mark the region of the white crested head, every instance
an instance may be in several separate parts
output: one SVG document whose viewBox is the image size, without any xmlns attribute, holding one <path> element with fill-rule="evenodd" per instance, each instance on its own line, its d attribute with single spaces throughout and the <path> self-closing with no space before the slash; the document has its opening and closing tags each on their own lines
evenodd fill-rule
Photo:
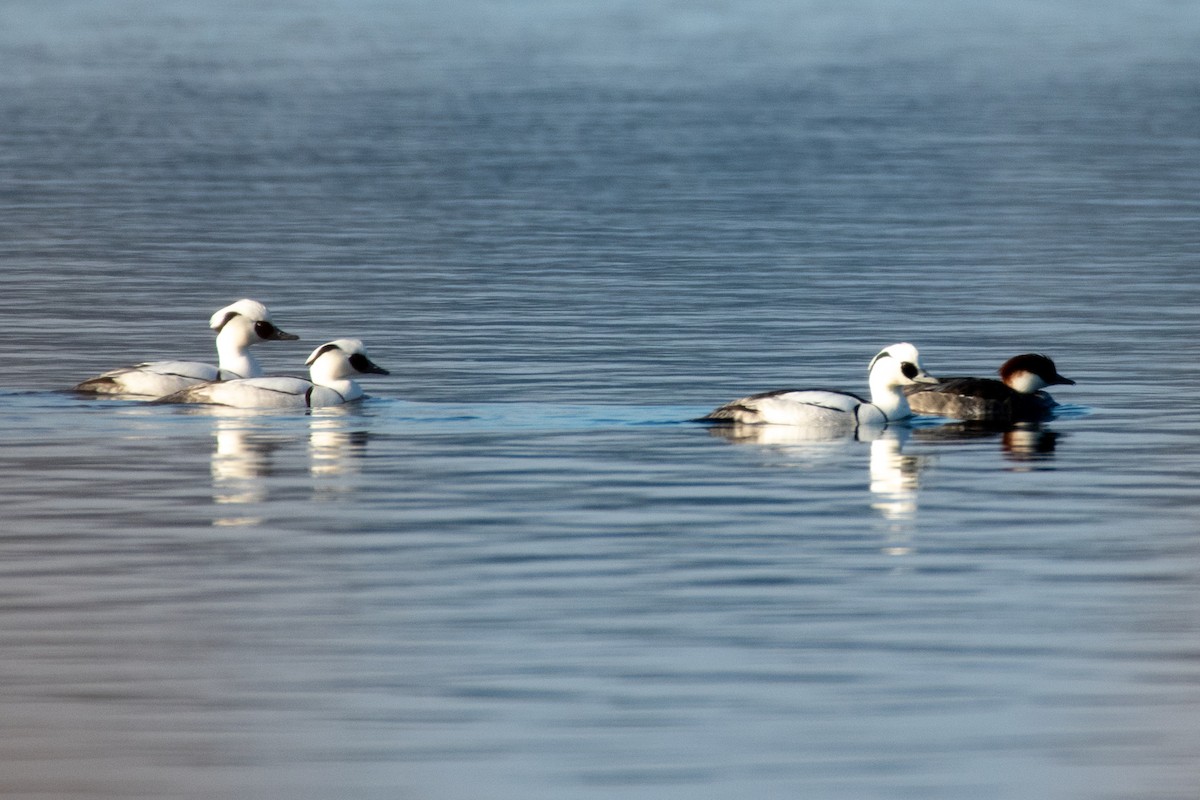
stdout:
<svg viewBox="0 0 1200 800">
<path fill-rule="evenodd" d="M 886 348 L 876 355 L 869 365 L 869 381 L 873 389 L 877 385 L 884 387 L 904 386 L 919 383 L 936 383 L 937 379 L 929 375 L 921 365 L 917 348 L 910 343 L 897 343 Z"/>
<path fill-rule="evenodd" d="M 268 308 L 260 302 L 248 299 L 242 299 L 215 312 L 210 319 L 210 327 L 218 333 L 218 342 L 228 340 L 231 347 L 242 349 L 260 341 L 279 340 L 298 340 L 298 336 L 283 331 L 273 324 Z"/>
<path fill-rule="evenodd" d="M 215 312 L 210 319 L 210 328 L 219 332 L 232 316 L 241 316 L 253 322 L 271 320 L 270 313 L 266 306 L 260 302 L 249 299 L 242 299 Z"/>
<path fill-rule="evenodd" d="M 311 366 L 321 357 L 329 353 L 332 358 L 347 360 L 351 354 L 364 352 L 364 347 L 361 340 L 344 338 L 328 342 L 320 346 L 313 351 L 305 362 L 306 366 Z"/>
<path fill-rule="evenodd" d="M 888 420 L 904 419 L 912 415 L 912 411 L 900 387 L 920 383 L 938 383 L 937 379 L 926 372 L 920 363 L 918 350 L 910 343 L 899 343 L 887 347 L 875 356 L 869 367 L 869 384 L 871 391 L 871 402 L 880 409 Z"/>
<path fill-rule="evenodd" d="M 361 340 L 344 338 L 328 342 L 315 349 L 305 362 L 310 369 L 310 373 L 314 383 L 324 383 L 349 378 L 357 374 L 388 374 L 388 371 L 373 363 L 367 355 Z"/>
<path fill-rule="evenodd" d="M 262 341 L 281 340 L 298 340 L 298 336 L 286 332 L 273 325 L 267 307 L 258 301 L 242 299 L 217 311 L 210 319 L 210 327 L 217 332 L 216 341 L 221 370 L 233 376 L 247 378 L 262 376 L 262 368 L 250 351 L 249 347 Z"/>
</svg>

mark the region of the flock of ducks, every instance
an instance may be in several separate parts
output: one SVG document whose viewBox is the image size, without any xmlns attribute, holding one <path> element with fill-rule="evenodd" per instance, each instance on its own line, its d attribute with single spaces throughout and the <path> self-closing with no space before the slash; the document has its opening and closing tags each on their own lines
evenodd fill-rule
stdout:
<svg viewBox="0 0 1200 800">
<path fill-rule="evenodd" d="M 1009 359 L 999 369 L 1000 380 L 971 377 L 935 378 L 920 363 L 918 349 L 909 343 L 897 343 L 879 352 L 868 365 L 869 401 L 852 393 L 820 389 L 783 389 L 746 396 L 716 408 L 698 421 L 717 424 L 784 425 L 833 429 L 881 426 L 909 419 L 914 414 L 1003 423 L 1046 419 L 1057 404 L 1043 389 L 1053 385 L 1072 385 L 1076 382 L 1059 374 L 1051 358 L 1038 354 L 1022 354 Z M 209 322 L 216 335 L 218 365 L 186 361 L 156 361 L 120 368 L 80 382 L 73 390 L 83 393 L 147 398 L 159 403 L 188 403 L 249 408 L 313 408 L 341 405 L 364 397 L 355 377 L 362 374 L 389 374 L 369 359 L 359 339 L 336 339 L 318 347 L 306 360 L 310 378 L 267 376 L 249 348 L 261 342 L 295 340 L 299 337 L 277 328 L 264 304 L 245 298 L 215 312 Z"/>
<path fill-rule="evenodd" d="M 216 332 L 218 365 L 184 361 L 155 361 L 119 368 L 80 382 L 73 389 L 82 393 L 146 398 L 158 403 L 191 403 L 248 408 L 314 408 L 340 405 L 363 398 L 363 391 L 353 377 L 359 374 L 388 374 L 366 355 L 362 342 L 356 339 L 336 339 L 320 346 L 308 357 L 309 377 L 267 376 L 249 348 L 261 342 L 299 339 L 275 326 L 266 305 L 244 298 L 218 311 L 210 318 L 210 328 Z"/>
<path fill-rule="evenodd" d="M 755 394 L 724 404 L 700 419 L 707 422 L 742 424 L 777 424 L 812 427 L 839 428 L 881 426 L 910 418 L 914 413 L 962 420 L 1004 423 L 1039 421 L 1050 417 L 1058 403 L 1042 389 L 1051 385 L 1072 385 L 1076 382 L 1059 374 L 1051 358 L 1040 354 L 1022 354 L 1009 359 L 999 369 L 1000 380 L 974 377 L 934 378 L 921 366 L 917 349 L 909 343 L 894 344 L 877 354 L 868 367 L 870 401 L 851 393 L 831 390 L 785 389 Z"/>
</svg>

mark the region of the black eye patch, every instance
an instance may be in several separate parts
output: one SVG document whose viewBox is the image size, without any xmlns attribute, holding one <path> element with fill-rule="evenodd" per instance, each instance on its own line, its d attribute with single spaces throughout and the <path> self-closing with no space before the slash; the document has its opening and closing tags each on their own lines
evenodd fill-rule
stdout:
<svg viewBox="0 0 1200 800">
<path fill-rule="evenodd" d="M 902 374 L 907 378 L 911 380 L 915 378 L 920 372 L 919 368 L 911 362 L 902 362 L 901 369 Z"/>
<path fill-rule="evenodd" d="M 369 374 L 389 374 L 387 370 L 380 367 L 373 362 L 367 357 L 360 353 L 355 353 L 350 356 L 348 360 L 351 366 L 360 373 Z"/>
<path fill-rule="evenodd" d="M 257 336 L 263 339 L 269 339 L 278 334 L 278 329 L 271 323 L 267 321 L 258 321 L 254 323 L 254 329 Z"/>
</svg>

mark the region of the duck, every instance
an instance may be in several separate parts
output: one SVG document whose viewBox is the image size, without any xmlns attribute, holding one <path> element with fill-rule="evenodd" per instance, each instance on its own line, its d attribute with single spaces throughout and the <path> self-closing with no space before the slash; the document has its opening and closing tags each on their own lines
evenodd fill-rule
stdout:
<svg viewBox="0 0 1200 800">
<path fill-rule="evenodd" d="M 912 411 L 901 388 L 905 386 L 938 382 L 921 365 L 917 348 L 906 342 L 892 345 L 879 352 L 871 361 L 868 368 L 868 379 L 871 395 L 870 402 L 854 393 L 820 389 L 782 389 L 747 396 L 721 406 L 699 419 L 703 422 L 733 424 L 769 424 L 856 430 L 860 426 L 881 426 L 906 420 L 912 416 Z"/>
<path fill-rule="evenodd" d="M 210 317 L 209 327 L 216 332 L 217 365 L 200 362 L 173 360 L 147 362 L 119 368 L 85 380 L 74 386 L 73 391 L 87 394 L 158 398 L 180 391 L 191 386 L 215 381 L 258 377 L 263 374 L 262 366 L 248 348 L 261 342 L 299 340 L 298 336 L 281 330 L 272 322 L 270 312 L 263 303 L 249 299 L 241 299 L 217 311 Z"/>
<path fill-rule="evenodd" d="M 156 403 L 189 403 L 251 409 L 298 409 L 336 406 L 356 401 L 364 397 L 363 390 L 353 377 L 360 374 L 390 374 L 387 370 L 374 363 L 367 355 L 361 340 L 344 338 L 328 342 L 315 349 L 305 362 L 309 369 L 309 379 L 287 376 L 273 376 L 206 383 L 193 386 L 158 399 Z"/>
<path fill-rule="evenodd" d="M 936 385 L 915 385 L 904 388 L 909 404 L 917 413 L 963 420 L 995 422 L 1024 422 L 1044 420 L 1051 415 L 1058 404 L 1049 394 L 1040 390 L 1053 385 L 1075 385 L 1075 381 L 1060 374 L 1053 360 L 1046 355 L 1035 353 L 1025 353 L 1009 358 L 998 369 L 999 379 L 972 377 L 950 377 L 941 379 Z"/>
</svg>

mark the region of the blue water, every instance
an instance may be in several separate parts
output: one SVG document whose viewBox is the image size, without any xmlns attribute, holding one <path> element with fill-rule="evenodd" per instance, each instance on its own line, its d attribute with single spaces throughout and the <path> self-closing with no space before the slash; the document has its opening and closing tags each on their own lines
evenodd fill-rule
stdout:
<svg viewBox="0 0 1200 800">
<path fill-rule="evenodd" d="M 1200 575 L 1195 340 L 1200 242 L 1200 11 L 1176 2 L 565 2 L 22 2 L 0 5 L 0 304 L 6 326 L 0 401 L 0 794 L 6 797 L 169 798 L 1193 798 L 1200 779 Z M 932 374 L 987 374 L 1016 352 L 1046 351 L 1077 386 L 1055 388 L 1061 415 L 1038 428 L 988 432 L 926 419 L 873 436 L 828 439 L 780 428 L 745 438 L 687 422 L 724 401 L 774 387 L 820 385 L 864 392 L 870 357 L 896 341 L 914 341 Z M 370 399 L 354 408 L 298 413 L 226 413 L 76 397 L 64 390 L 89 375 L 147 357 L 212 358 L 208 315 L 239 297 L 260 298 L 301 341 L 260 346 L 267 370 L 293 373 L 322 341 L 358 336 L 390 375 L 363 378 Z"/>
</svg>

